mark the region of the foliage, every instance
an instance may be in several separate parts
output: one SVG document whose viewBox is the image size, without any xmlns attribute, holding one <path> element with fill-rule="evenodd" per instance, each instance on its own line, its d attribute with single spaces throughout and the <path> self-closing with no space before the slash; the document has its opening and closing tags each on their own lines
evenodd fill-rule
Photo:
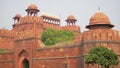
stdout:
<svg viewBox="0 0 120 68">
<path fill-rule="evenodd" d="M 2 49 L 1 50 L 0 48 L 0 53 L 2 53 L 6 51 Z"/>
<path fill-rule="evenodd" d="M 74 33 L 71 31 L 57 30 L 50 29 L 46 29 L 42 34 L 41 39 L 44 44 L 48 46 L 51 45 L 55 45 L 53 44 L 58 43 L 64 41 L 72 41 L 74 38 Z"/>
<path fill-rule="evenodd" d="M 85 62 L 88 63 L 96 63 L 105 67 L 105 68 L 109 68 L 109 66 L 112 66 L 118 64 L 119 60 L 118 62 L 118 57 L 113 51 L 108 49 L 101 46 L 93 48 L 92 48 L 89 53 L 90 54 L 85 57 Z"/>
</svg>

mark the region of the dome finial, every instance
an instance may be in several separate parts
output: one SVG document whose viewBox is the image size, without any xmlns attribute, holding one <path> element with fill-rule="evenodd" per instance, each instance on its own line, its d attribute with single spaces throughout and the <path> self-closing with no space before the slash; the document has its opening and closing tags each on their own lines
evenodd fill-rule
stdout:
<svg viewBox="0 0 120 68">
<path fill-rule="evenodd" d="M 95 12 L 99 13 L 100 12 L 101 14 L 101 10 L 100 6 L 98 6 L 98 10 Z"/>
<path fill-rule="evenodd" d="M 100 6 L 98 6 L 98 11 L 100 11 Z"/>
</svg>

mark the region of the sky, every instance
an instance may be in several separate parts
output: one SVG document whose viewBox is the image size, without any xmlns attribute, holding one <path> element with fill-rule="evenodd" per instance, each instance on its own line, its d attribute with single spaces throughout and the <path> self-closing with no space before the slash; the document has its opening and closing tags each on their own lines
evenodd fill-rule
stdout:
<svg viewBox="0 0 120 68">
<path fill-rule="evenodd" d="M 120 31 L 120 0 L 0 0 L 0 28 L 11 29 L 12 29 L 13 21 L 13 19 L 12 19 L 15 15 L 16 14 L 18 13 L 22 15 L 22 16 L 26 16 L 27 15 L 26 11 L 25 11 L 30 4 L 36 4 L 36 5 L 40 11 L 39 14 L 39 16 L 44 13 L 50 14 L 51 15 L 58 16 L 61 20 L 61 26 L 62 26 L 66 25 L 66 21 L 65 23 L 66 18 L 70 15 L 74 15 L 75 16 L 77 20 L 76 24 L 80 26 L 81 30 L 82 31 L 86 30 L 85 26 L 89 24 L 89 20 L 90 18 L 98 9 L 100 6 L 100 10 L 109 17 L 109 18 L 111 22 L 111 24 L 115 25 L 115 27 L 113 29 Z"/>
</svg>

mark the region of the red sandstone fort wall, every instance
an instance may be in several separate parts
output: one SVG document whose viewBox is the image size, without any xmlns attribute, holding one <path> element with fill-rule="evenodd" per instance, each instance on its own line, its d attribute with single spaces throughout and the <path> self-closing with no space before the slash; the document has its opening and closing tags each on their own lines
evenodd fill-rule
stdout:
<svg viewBox="0 0 120 68">
<path fill-rule="evenodd" d="M 73 46 L 65 45 L 67 46 L 63 46 L 59 47 L 60 46 L 54 47 L 47 47 L 41 48 L 36 50 L 35 55 L 33 59 L 33 66 L 37 68 L 55 68 L 57 64 L 57 68 L 63 68 L 68 64 L 69 64 L 71 68 L 83 68 L 82 65 L 83 61 L 82 56 L 83 51 L 82 53 L 82 46 L 78 45 L 71 45 Z"/>
<path fill-rule="evenodd" d="M 77 23 L 74 23 L 78 20 L 73 16 L 72 15 L 68 16 L 66 20 L 67 24 L 66 26 L 60 26 L 60 19 L 53 16 L 52 17 L 48 15 L 37 16 L 37 12 L 39 12 L 39 9 L 33 4 L 32 4 L 26 9 L 27 13 L 27 16 L 23 17 L 18 14 L 13 18 L 14 20 L 13 30 L 8 30 L 0 29 L 0 49 L 7 49 L 7 52 L 0 53 L 0 68 L 23 68 L 23 62 L 26 58 L 28 60 L 30 68 L 63 68 L 67 67 L 67 65 L 71 67 L 69 68 L 99 68 L 101 67 L 95 64 L 94 65 L 90 64 L 88 65 L 84 63 L 84 57 L 87 55 L 91 48 L 95 47 L 96 46 L 100 46 L 100 45 L 112 50 L 119 56 L 119 61 L 120 59 L 120 37 L 119 32 L 111 29 L 109 29 L 113 27 L 113 25 L 111 25 L 108 18 L 102 13 L 97 12 L 98 17 L 96 15 L 91 18 L 90 20 L 90 24 L 86 27 L 90 29 L 90 30 L 80 33 L 80 27 L 75 24 Z M 48 46 L 43 46 L 41 40 L 40 41 L 41 35 L 41 34 L 46 28 L 50 28 L 58 30 L 73 30 L 71 31 L 75 32 L 75 38 L 73 42 L 74 44 L 75 45 L 56 46 L 46 47 Z M 120 64 L 119 64 L 115 66 L 115 68 L 119 68 L 120 66 Z M 100 25 L 101 23 L 102 21 L 104 26 L 102 26 Z M 97 23 L 95 22 L 93 21 L 97 21 Z M 99 28 L 98 26 L 99 24 L 100 26 Z M 107 19 L 107 24 L 106 22 Z"/>
<path fill-rule="evenodd" d="M 120 49 L 119 51 L 120 47 L 118 46 L 119 44 L 119 32 L 114 30 L 104 29 L 95 29 L 93 30 L 85 31 L 83 35 L 83 40 L 86 46 L 88 46 L 89 49 L 85 49 L 88 50 L 91 48 L 89 47 L 90 45 L 94 47 L 94 46 L 98 46 L 101 45 L 108 48 L 113 50 L 115 53 L 119 54 Z"/>
<path fill-rule="evenodd" d="M 14 47 L 14 41 L 15 33 L 13 31 L 2 29 L 0 29 L 0 49 L 13 49 Z"/>
<path fill-rule="evenodd" d="M 119 36 L 119 32 L 115 30 L 105 29 L 94 29 L 92 30 L 84 31 L 83 36 L 83 42 L 84 48 L 83 52 L 84 50 L 83 55 L 85 56 L 89 53 L 90 49 L 97 46 L 103 46 L 109 49 L 114 51 L 119 57 L 119 58 L 120 61 L 120 56 L 119 56 L 120 52 L 120 45 L 119 47 L 120 43 Z M 87 65 L 89 64 L 84 64 L 84 67 L 87 68 L 98 68 L 102 66 L 95 64 L 91 64 Z M 120 64 L 119 64 L 115 66 L 115 68 L 119 68 L 120 66 Z"/>
<path fill-rule="evenodd" d="M 3 52 L 5 53 L 0 53 L 0 68 L 13 68 L 14 66 L 14 52 Z"/>
</svg>

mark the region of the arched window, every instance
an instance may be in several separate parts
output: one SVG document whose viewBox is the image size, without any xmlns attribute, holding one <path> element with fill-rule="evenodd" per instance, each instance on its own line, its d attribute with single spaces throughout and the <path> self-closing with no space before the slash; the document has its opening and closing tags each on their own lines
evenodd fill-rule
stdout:
<svg viewBox="0 0 120 68">
<path fill-rule="evenodd" d="M 29 68 L 30 63 L 29 62 L 28 58 L 25 58 L 29 56 L 29 55 L 26 50 L 23 49 L 19 54 L 18 56 L 20 57 L 20 62 L 19 66 L 18 64 L 19 68 Z"/>
<path fill-rule="evenodd" d="M 26 59 L 24 59 L 22 63 L 23 63 L 23 68 L 29 68 L 29 61 Z"/>
</svg>

